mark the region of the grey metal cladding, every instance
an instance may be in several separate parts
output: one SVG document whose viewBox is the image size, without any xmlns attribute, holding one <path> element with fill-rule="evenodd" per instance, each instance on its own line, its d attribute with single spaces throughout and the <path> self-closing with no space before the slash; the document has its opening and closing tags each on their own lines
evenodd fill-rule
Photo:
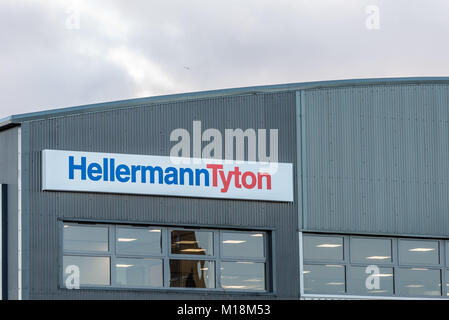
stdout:
<svg viewBox="0 0 449 320">
<path fill-rule="evenodd" d="M 158 224 L 242 228 L 271 228 L 276 237 L 274 251 L 276 295 L 267 297 L 295 297 L 299 295 L 297 232 L 298 221 L 297 212 L 297 203 L 282 203 L 236 200 L 222 200 L 114 194 L 56 192 L 41 192 L 41 150 L 48 149 L 157 155 L 167 156 L 174 143 L 170 141 L 170 132 L 177 128 L 184 128 L 192 132 L 192 120 L 201 120 L 203 129 L 216 128 L 223 133 L 225 128 L 279 129 L 279 161 L 296 164 L 296 149 L 292 139 L 296 140 L 295 119 L 295 93 L 253 94 L 202 99 L 191 101 L 136 106 L 105 111 L 77 114 L 40 120 L 25 121 L 22 125 L 23 146 L 23 170 L 29 172 L 23 179 L 23 217 L 29 222 L 29 299 L 95 299 L 99 298 L 110 299 L 156 299 L 225 298 L 229 296 L 212 293 L 180 293 L 152 291 L 84 290 L 68 290 L 58 288 L 58 248 L 59 244 L 58 219 L 81 219 Z M 256 295 L 237 295 L 232 298 L 250 298 Z"/>
<path fill-rule="evenodd" d="M 309 230 L 414 235 L 449 236 L 449 86 L 441 84 L 401 85 L 387 85 L 310 90 L 304 90 L 302 103 L 305 110 L 301 122 L 307 143 L 303 147 L 302 154 L 305 159 L 303 182 L 307 189 L 305 202 L 306 222 L 305 229 Z"/>
<path fill-rule="evenodd" d="M 64 108 L 54 109 L 23 114 L 13 115 L 0 119 L 0 130 L 28 121 L 39 119 L 46 119 L 54 117 L 71 115 L 89 112 L 96 112 L 141 105 L 159 104 L 168 102 L 172 103 L 176 101 L 199 100 L 199 99 L 251 94 L 273 93 L 279 92 L 305 90 L 310 88 L 321 89 L 328 88 L 385 85 L 412 84 L 449 84 L 449 77 L 403 77 L 401 78 L 378 78 L 356 79 L 337 80 L 294 83 L 271 85 L 246 87 L 176 94 L 141 98 L 108 102 Z"/>
</svg>

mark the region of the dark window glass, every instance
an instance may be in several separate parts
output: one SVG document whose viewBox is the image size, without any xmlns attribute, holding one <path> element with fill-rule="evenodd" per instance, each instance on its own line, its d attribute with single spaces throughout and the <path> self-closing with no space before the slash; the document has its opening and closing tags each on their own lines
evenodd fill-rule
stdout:
<svg viewBox="0 0 449 320">
<path fill-rule="evenodd" d="M 206 255 L 213 255 L 213 233 L 208 231 L 200 231 L 178 230 L 171 230 L 171 253 L 174 254 Z"/>
<path fill-rule="evenodd" d="M 96 257 L 74 256 L 64 256 L 63 261 L 64 283 L 70 274 L 66 272 L 68 266 L 75 266 L 79 268 L 79 275 L 80 285 L 110 285 L 110 261 L 109 257 Z"/>
<path fill-rule="evenodd" d="M 163 287 L 163 264 L 161 259 L 144 259 L 118 258 L 115 263 L 116 273 L 116 279 L 117 283 L 124 286 L 141 287 Z"/>
<path fill-rule="evenodd" d="M 330 294 L 338 294 L 345 293 L 345 267 L 341 265 L 304 265 L 303 275 L 304 283 L 304 293 Z"/>
<path fill-rule="evenodd" d="M 440 270 L 436 270 L 425 268 L 399 268 L 397 274 L 399 285 L 399 295 L 404 296 L 441 296 L 441 283 Z"/>
<path fill-rule="evenodd" d="M 365 267 L 350 267 L 350 277 L 349 281 L 350 287 L 350 293 L 357 295 L 393 295 L 393 268 L 377 268 L 374 266 L 367 266 Z"/>
<path fill-rule="evenodd" d="M 99 251 L 106 252 L 109 250 L 108 239 L 108 227 L 92 226 L 84 226 L 78 225 L 64 224 L 63 241 L 64 250 L 71 251 Z"/>
<path fill-rule="evenodd" d="M 399 240 L 399 259 L 401 265 L 413 264 L 422 265 L 439 265 L 439 248 L 438 241 L 409 240 Z"/>
<path fill-rule="evenodd" d="M 223 232 L 222 235 L 222 256 L 228 257 L 259 258 L 264 258 L 264 233 L 246 232 Z"/>
<path fill-rule="evenodd" d="M 309 260 L 324 260 L 343 261 L 343 237 L 329 237 L 323 236 L 305 235 L 303 238 L 304 259 Z"/>
<path fill-rule="evenodd" d="M 351 251 L 351 262 L 362 263 L 377 264 L 388 263 L 392 263 L 392 243 L 390 239 L 381 239 L 359 238 L 352 238 L 350 247 Z"/>
<path fill-rule="evenodd" d="M 222 288 L 232 290 L 257 290 L 261 291 L 265 290 L 265 263 L 249 262 L 221 262 L 221 284 Z"/>
<path fill-rule="evenodd" d="M 154 254 L 161 254 L 162 251 L 161 246 L 161 229 L 153 228 L 130 228 L 118 227 L 116 234 L 117 239 L 116 248 L 118 254 L 136 254 L 140 255 L 145 254 L 149 255 Z"/>
<path fill-rule="evenodd" d="M 213 261 L 197 260 L 180 260 L 170 259 L 170 287 L 199 288 L 215 288 L 215 278 L 214 263 Z"/>
</svg>

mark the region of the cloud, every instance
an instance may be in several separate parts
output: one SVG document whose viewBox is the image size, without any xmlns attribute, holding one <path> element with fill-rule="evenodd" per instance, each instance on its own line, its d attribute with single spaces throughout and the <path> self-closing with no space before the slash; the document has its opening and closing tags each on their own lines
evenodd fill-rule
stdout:
<svg viewBox="0 0 449 320">
<path fill-rule="evenodd" d="M 159 92 L 174 90 L 175 86 L 175 82 L 162 70 L 160 66 L 150 60 L 140 53 L 130 50 L 126 47 L 122 46 L 123 47 L 112 48 L 108 50 L 106 57 L 107 60 L 111 61 L 124 69 L 134 82 L 137 96 L 143 97 L 156 94 Z"/>
<path fill-rule="evenodd" d="M 154 95 L 256 85 L 335 79 L 404 76 L 449 76 L 448 44 L 445 40 L 449 31 L 449 2 L 442 0 L 423 2 L 419 0 L 374 1 L 323 0 L 319 1 L 297 0 L 202 1 L 198 0 L 145 1 L 93 0 L 1 0 L 0 5 L 0 39 L 2 43 L 0 54 L 0 118 L 8 115 L 52 108 Z M 374 5 L 379 7 L 380 30 L 366 29 L 367 5 Z"/>
</svg>

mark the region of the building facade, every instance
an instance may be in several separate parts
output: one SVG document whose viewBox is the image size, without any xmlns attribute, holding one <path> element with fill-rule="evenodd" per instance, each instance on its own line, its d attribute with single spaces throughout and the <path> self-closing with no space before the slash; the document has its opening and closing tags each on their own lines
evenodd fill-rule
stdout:
<svg viewBox="0 0 449 320">
<path fill-rule="evenodd" d="M 448 296 L 449 266 L 449 78 L 403 78 L 332 81 L 244 88 L 128 100 L 12 116 L 0 121 L 0 170 L 2 221 L 2 298 L 7 299 L 274 299 L 327 298 L 443 298 Z M 205 167 L 196 162 L 169 166 L 175 148 L 184 159 L 203 159 Z M 265 175 L 258 166 L 266 162 L 280 163 L 272 175 Z M 214 156 L 219 169 L 210 166 L 204 154 Z M 228 190 L 211 189 L 228 178 Z M 212 153 L 208 147 L 221 136 Z"/>
</svg>

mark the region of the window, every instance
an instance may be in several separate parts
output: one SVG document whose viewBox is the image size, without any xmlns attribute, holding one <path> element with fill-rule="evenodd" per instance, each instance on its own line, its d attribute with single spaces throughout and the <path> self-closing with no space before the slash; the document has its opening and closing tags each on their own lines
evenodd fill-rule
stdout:
<svg viewBox="0 0 449 320">
<path fill-rule="evenodd" d="M 214 275 L 215 269 L 213 261 L 201 260 L 186 260 L 170 259 L 170 287 L 199 288 L 215 288 L 215 279 Z"/>
<path fill-rule="evenodd" d="M 351 245 L 351 262 L 357 263 L 361 263 L 374 264 L 379 262 L 386 263 L 392 263 L 392 241 L 389 239 L 352 238 Z"/>
<path fill-rule="evenodd" d="M 140 287 L 162 287 L 163 285 L 162 281 L 163 267 L 162 259 L 134 258 L 117 258 L 115 264 L 116 283 L 121 286 Z"/>
<path fill-rule="evenodd" d="M 345 267 L 339 263 L 344 262 L 344 256 L 343 245 L 344 241 L 343 237 L 312 235 L 303 236 L 304 268 L 303 266 L 304 293 L 315 293 L 338 294 L 345 293 Z M 321 265 L 316 263 L 321 261 Z"/>
<path fill-rule="evenodd" d="M 406 296 L 441 296 L 441 281 L 440 270 L 436 269 L 420 268 L 399 268 L 398 277 L 399 287 L 399 295 Z"/>
<path fill-rule="evenodd" d="M 170 276 L 170 287 L 201 288 L 215 288 L 215 257 L 213 245 L 214 241 L 214 231 L 184 230 L 170 230 L 170 245 L 171 253 L 169 262 Z"/>
<path fill-rule="evenodd" d="M 446 292 L 446 296 L 449 296 L 449 269 L 446 269 L 445 272 L 445 278 Z"/>
<path fill-rule="evenodd" d="M 71 256 L 65 255 L 63 259 L 63 267 L 65 271 L 68 266 L 75 265 L 79 267 L 80 281 L 81 285 L 110 285 L 110 257 L 95 257 L 75 256 Z"/>
<path fill-rule="evenodd" d="M 399 240 L 399 257 L 401 264 L 416 265 L 424 264 L 427 265 L 439 265 L 439 241 L 429 241 Z"/>
<path fill-rule="evenodd" d="M 221 267 L 221 284 L 222 288 L 232 290 L 250 290 L 263 291 L 266 287 L 265 274 L 267 273 L 266 266 L 266 237 L 264 233 L 256 232 L 222 232 L 221 243 L 222 258 Z"/>
<path fill-rule="evenodd" d="M 221 262 L 221 283 L 223 288 L 227 289 L 250 290 L 256 290 L 261 291 L 265 290 L 265 274 L 266 272 L 264 263 L 238 261 L 236 262 Z"/>
<path fill-rule="evenodd" d="M 449 295 L 449 241 L 422 239 L 405 239 L 381 237 L 369 237 L 341 235 L 303 234 L 302 283 L 303 294 L 351 295 L 364 296 L 438 297 Z"/>
<path fill-rule="evenodd" d="M 446 259 L 445 258 L 446 262 L 446 266 L 449 266 L 449 241 L 445 241 L 445 245 L 446 249 L 445 251 Z"/>
<path fill-rule="evenodd" d="M 393 268 L 380 267 L 377 273 L 373 274 L 371 270 L 367 269 L 367 267 L 351 266 L 348 281 L 351 287 L 350 289 L 350 293 L 356 295 L 368 296 L 371 295 L 384 295 L 389 296 L 393 295 L 394 291 L 393 290 L 394 286 L 393 279 Z M 375 285 L 375 281 L 379 281 L 378 286 Z M 368 273 L 365 271 L 369 271 Z"/>
<path fill-rule="evenodd" d="M 241 257 L 260 258 L 264 258 L 264 254 L 265 250 L 264 245 L 264 234 L 260 233 L 253 233 L 231 232 L 223 232 L 222 237 L 222 244 L 223 256 L 230 257 Z"/>
<path fill-rule="evenodd" d="M 64 251 L 78 251 L 101 252 L 109 252 L 108 227 L 92 226 L 83 226 L 81 225 L 77 226 L 66 224 L 64 226 Z"/>
<path fill-rule="evenodd" d="M 79 285 L 109 286 L 111 282 L 110 275 L 110 257 L 109 232 L 107 227 L 95 225 L 83 225 L 63 224 L 63 246 L 64 254 L 62 263 L 63 265 L 63 270 L 67 270 L 71 266 L 76 266 L 79 270 Z M 71 272 L 64 272 L 64 282 L 66 281 Z"/>
<path fill-rule="evenodd" d="M 84 288 L 94 287 L 135 288 L 192 288 L 222 291 L 269 291 L 267 249 L 268 233 L 257 231 L 214 230 L 147 226 L 113 225 L 65 222 L 61 224 L 63 236 L 62 285 L 66 287 L 66 282 L 75 267 L 79 272 L 79 285 Z"/>
<path fill-rule="evenodd" d="M 171 253 L 174 254 L 206 255 L 213 255 L 213 233 L 209 231 L 202 231 L 180 230 L 171 230 Z"/>
<path fill-rule="evenodd" d="M 339 261 L 343 261 L 343 237 L 319 236 L 312 235 L 304 237 L 304 258 L 308 260 L 316 260 Z"/>
<path fill-rule="evenodd" d="M 304 265 L 304 293 L 319 293 L 334 294 L 345 293 L 345 267 L 341 265 Z"/>
<path fill-rule="evenodd" d="M 162 248 L 161 229 L 155 228 L 140 228 L 136 227 L 132 228 L 126 227 L 117 227 L 117 231 L 116 248 L 118 254 L 142 255 L 149 254 L 162 254 Z"/>
</svg>

